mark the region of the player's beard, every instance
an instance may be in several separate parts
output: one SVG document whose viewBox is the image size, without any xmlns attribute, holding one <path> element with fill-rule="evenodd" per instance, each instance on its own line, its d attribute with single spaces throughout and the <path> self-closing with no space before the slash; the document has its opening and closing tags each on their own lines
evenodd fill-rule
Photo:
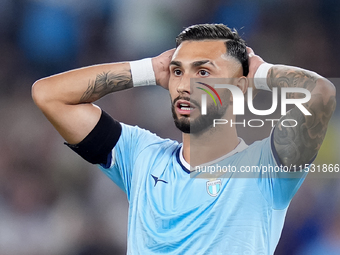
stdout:
<svg viewBox="0 0 340 255">
<path fill-rule="evenodd" d="M 221 119 L 225 114 L 228 107 L 227 104 L 223 106 L 216 105 L 212 103 L 207 106 L 207 115 L 200 115 L 193 120 L 190 120 L 190 116 L 183 116 L 180 118 L 178 118 L 175 108 L 176 102 L 180 99 L 186 100 L 195 105 L 201 113 L 201 108 L 198 102 L 189 98 L 181 98 L 177 97 L 172 104 L 172 113 L 176 127 L 181 131 L 185 133 L 197 134 L 205 131 L 209 129 L 213 124 L 214 119 Z"/>
</svg>

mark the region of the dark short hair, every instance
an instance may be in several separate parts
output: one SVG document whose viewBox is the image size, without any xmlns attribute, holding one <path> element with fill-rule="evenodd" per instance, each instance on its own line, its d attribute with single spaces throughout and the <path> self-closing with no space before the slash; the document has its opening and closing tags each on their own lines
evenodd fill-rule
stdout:
<svg viewBox="0 0 340 255">
<path fill-rule="evenodd" d="M 249 72 L 248 55 L 246 49 L 246 44 L 244 40 L 240 37 L 238 33 L 235 29 L 231 30 L 230 28 L 223 24 L 199 24 L 197 25 L 193 25 L 183 30 L 176 38 L 176 48 L 184 41 L 189 41 L 191 40 L 196 41 L 209 39 L 216 40 L 225 40 L 226 49 L 226 54 L 235 58 L 241 62 L 243 70 L 243 75 L 247 76 Z"/>
</svg>

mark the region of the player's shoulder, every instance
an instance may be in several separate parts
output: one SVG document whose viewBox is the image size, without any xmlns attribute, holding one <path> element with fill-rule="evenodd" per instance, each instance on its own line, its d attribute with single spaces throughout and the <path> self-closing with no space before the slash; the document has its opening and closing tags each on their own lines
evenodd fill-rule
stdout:
<svg viewBox="0 0 340 255">
<path fill-rule="evenodd" d="M 258 159 L 270 157 L 271 158 L 273 153 L 272 151 L 271 140 L 270 136 L 263 139 L 255 141 L 249 145 L 248 146 L 248 147 L 244 149 L 241 153 L 245 157 L 251 159 Z"/>
<path fill-rule="evenodd" d="M 137 143 L 141 142 L 146 143 L 150 145 L 169 146 L 172 145 L 178 146 L 179 145 L 178 141 L 167 138 L 162 138 L 157 135 L 149 130 L 147 130 L 136 125 L 132 126 L 127 124 L 121 123 L 122 128 L 122 132 L 121 136 L 125 139 L 131 139 L 135 141 Z"/>
<path fill-rule="evenodd" d="M 178 141 L 166 138 L 162 138 L 150 131 L 145 129 L 138 126 L 134 126 L 122 124 L 122 134 L 119 141 L 117 145 L 117 149 L 121 150 L 130 159 L 133 155 L 136 160 L 140 160 L 144 164 L 148 164 L 151 162 L 159 162 L 156 164 L 161 164 L 161 162 L 168 162 L 168 160 L 176 160 L 176 153 L 180 149 L 181 145 Z"/>
<path fill-rule="evenodd" d="M 249 153 L 262 153 L 260 152 L 264 149 L 271 149 L 270 140 L 270 136 L 263 139 L 255 141 L 249 145 L 248 146 L 244 151 L 248 152 Z"/>
</svg>

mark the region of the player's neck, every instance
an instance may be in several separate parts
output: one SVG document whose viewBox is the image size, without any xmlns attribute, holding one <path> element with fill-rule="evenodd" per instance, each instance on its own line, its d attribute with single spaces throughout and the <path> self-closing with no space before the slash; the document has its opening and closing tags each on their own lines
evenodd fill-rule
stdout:
<svg viewBox="0 0 340 255">
<path fill-rule="evenodd" d="M 221 157 L 227 154 L 236 148 L 239 143 L 239 140 L 237 135 L 236 128 L 225 125 L 221 125 L 220 127 L 197 135 L 193 134 L 182 134 L 183 140 L 183 157 L 192 167 L 212 161 Z"/>
</svg>

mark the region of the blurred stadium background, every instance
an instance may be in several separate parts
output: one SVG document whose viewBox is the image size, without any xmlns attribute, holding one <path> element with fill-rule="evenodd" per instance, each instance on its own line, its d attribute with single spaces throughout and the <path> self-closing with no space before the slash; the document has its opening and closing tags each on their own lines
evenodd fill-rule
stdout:
<svg viewBox="0 0 340 255">
<path fill-rule="evenodd" d="M 198 23 L 222 23 L 236 28 L 254 50 L 268 62 L 300 66 L 317 72 L 326 77 L 330 77 L 337 85 L 340 66 L 340 2 L 334 0 L 115 0 L 0 0 L 0 177 L 0 255 L 87 255 L 126 254 L 127 202 L 125 195 L 95 167 L 85 162 L 64 145 L 62 139 L 32 102 L 30 94 L 31 85 L 37 79 L 73 68 L 107 62 L 126 61 L 153 56 L 175 46 L 174 37 L 186 26 Z M 292 202 L 276 255 L 326 255 L 340 254 L 340 178 L 307 178 Z M 114 94 L 101 99 L 98 104 L 118 120 L 151 130 L 161 136 L 181 140 L 180 134 L 173 125 L 167 91 L 156 88 L 139 88 Z M 333 118 L 325 143 L 316 160 L 320 163 L 340 163 L 339 136 L 339 109 Z M 258 139 L 269 134 L 262 131 L 256 135 Z M 245 137 L 248 143 L 255 137 Z"/>
</svg>

